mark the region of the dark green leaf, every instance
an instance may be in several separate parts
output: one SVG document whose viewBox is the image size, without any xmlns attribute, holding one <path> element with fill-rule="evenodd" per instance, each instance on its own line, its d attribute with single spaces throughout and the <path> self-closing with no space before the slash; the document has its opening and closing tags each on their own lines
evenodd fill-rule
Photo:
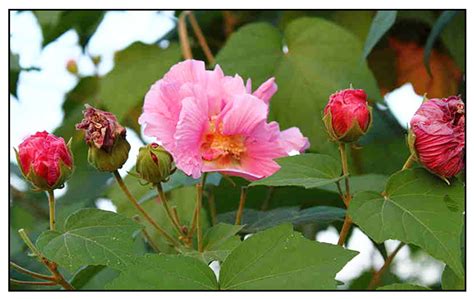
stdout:
<svg viewBox="0 0 474 299">
<path fill-rule="evenodd" d="M 260 231 L 285 223 L 291 223 L 294 225 L 307 224 L 311 223 L 324 224 L 330 223 L 336 221 L 342 221 L 344 218 L 345 210 L 337 207 L 317 206 L 301 210 L 299 207 L 284 207 L 266 211 L 261 211 L 250 209 L 244 209 L 241 223 L 245 225 L 242 231 L 246 233 L 254 233 Z M 230 212 L 218 215 L 218 219 L 223 222 L 232 223 L 235 221 L 235 216 L 236 212 Z"/>
<path fill-rule="evenodd" d="M 91 265 L 85 267 L 77 272 L 74 276 L 71 281 L 71 285 L 76 289 L 81 289 L 96 275 L 106 267 L 102 265 Z"/>
<path fill-rule="evenodd" d="M 274 76 L 278 85 L 279 90 L 272 99 L 271 108 L 271 116 L 280 123 L 282 128 L 298 126 L 311 142 L 311 149 L 321 153 L 335 155 L 335 145 L 329 141 L 321 117 L 323 109 L 327 102 L 330 95 L 337 90 L 347 88 L 352 83 L 354 87 L 365 89 L 371 99 L 377 100 L 381 99 L 376 82 L 365 61 L 361 61 L 362 45 L 359 39 L 350 32 L 332 22 L 317 18 L 300 18 L 287 25 L 283 37 L 276 28 L 268 24 L 259 23 L 245 26 L 232 35 L 216 58 L 227 74 L 237 73 L 246 78 L 251 78 L 254 84 L 254 88 L 268 78 Z"/>
<path fill-rule="evenodd" d="M 48 231 L 41 235 L 37 241 L 37 245 L 46 257 L 56 262 L 63 267 L 73 272 L 82 266 L 91 265 L 106 265 L 119 270 L 126 268 L 134 258 L 133 253 L 133 243 L 132 234 L 141 227 L 135 222 L 115 213 L 96 209 L 82 209 L 73 214 L 66 220 L 63 232 L 50 232 Z"/>
<path fill-rule="evenodd" d="M 138 42 L 136 42 L 124 50 L 116 53 L 114 69 L 103 78 L 99 95 L 102 104 L 120 120 L 124 119 L 129 111 L 138 104 L 142 103 L 143 98 L 150 87 L 154 82 L 158 80 L 169 70 L 171 66 L 178 62 L 180 58 L 180 51 L 178 45 L 172 44 L 166 49 L 162 49 L 156 45 L 148 45 Z"/>
<path fill-rule="evenodd" d="M 447 48 L 461 70 L 465 72 L 465 60 L 466 52 L 465 54 L 466 38 L 466 15 L 465 11 L 459 11 L 456 15 L 452 20 L 446 27 L 441 34 L 441 36 L 443 43 Z"/>
<path fill-rule="evenodd" d="M 459 11 L 453 11 L 447 10 L 442 13 L 436 21 L 427 39 L 424 49 L 424 63 L 427 70 L 431 76 L 431 70 L 429 60 L 430 62 L 430 58 L 431 52 L 436 41 L 440 36 L 442 32 L 445 28 L 451 21 L 456 15 Z"/>
<path fill-rule="evenodd" d="M 298 186 L 308 188 L 313 188 L 337 182 L 342 178 L 340 162 L 328 155 L 312 154 L 302 154 L 278 159 L 277 162 L 281 167 L 281 169 L 271 176 L 251 183 L 250 186 L 266 185 L 267 186 Z"/>
<path fill-rule="evenodd" d="M 377 290 L 427 290 L 425 291 L 430 290 L 429 288 L 422 286 L 406 283 L 396 283 L 394 284 L 388 285 L 377 288 Z"/>
<path fill-rule="evenodd" d="M 203 238 L 203 252 L 199 252 L 195 250 L 184 252 L 185 255 L 191 256 L 199 258 L 206 263 L 217 260 L 218 261 L 223 262 L 233 249 L 235 249 L 241 242 L 240 237 L 235 235 L 243 228 L 239 225 L 232 225 L 224 223 L 218 223 L 217 225 L 213 226 L 206 231 Z"/>
<path fill-rule="evenodd" d="M 375 192 L 363 192 L 356 194 L 350 205 L 349 212 L 354 222 L 367 234 L 378 243 L 390 239 L 396 239 L 419 246 L 434 257 L 443 261 L 452 267 L 456 274 L 463 277 L 464 271 L 461 261 L 460 240 L 464 207 L 464 193 L 462 184 L 454 180 L 450 187 L 442 180 L 423 169 L 417 169 L 407 170 L 394 174 L 389 180 L 383 195 Z"/>
<path fill-rule="evenodd" d="M 55 40 L 67 31 L 72 29 L 76 31 L 79 37 L 79 43 L 84 48 L 100 23 L 104 15 L 104 11 L 83 10 L 65 11 L 38 10 L 33 12 L 38 20 L 43 36 L 43 47 Z"/>
<path fill-rule="evenodd" d="M 366 39 L 363 53 L 363 57 L 366 58 L 370 53 L 374 47 L 384 35 L 393 25 L 395 22 L 397 14 L 397 11 L 389 10 L 382 10 L 377 12 L 372 23 L 368 34 Z"/>
<path fill-rule="evenodd" d="M 139 258 L 134 265 L 129 267 L 121 273 L 119 277 L 105 287 L 110 290 L 218 290 L 218 284 L 215 276 L 211 269 L 204 263 L 194 258 L 180 255 L 150 255 Z"/>
<path fill-rule="evenodd" d="M 11 94 L 16 98 L 17 98 L 17 87 L 19 76 L 21 70 L 19 62 L 19 55 L 15 54 L 13 54 L 10 50 L 9 55 L 9 89 Z"/>
<path fill-rule="evenodd" d="M 304 238 L 301 234 L 294 232 L 291 225 L 285 224 L 274 228 L 258 233 L 244 241 L 230 254 L 222 265 L 220 273 L 220 287 L 224 290 L 262 290 L 275 289 L 279 290 L 290 289 L 308 289 L 319 290 L 336 289 L 335 274 L 358 253 L 334 245 L 312 241 Z"/>
</svg>

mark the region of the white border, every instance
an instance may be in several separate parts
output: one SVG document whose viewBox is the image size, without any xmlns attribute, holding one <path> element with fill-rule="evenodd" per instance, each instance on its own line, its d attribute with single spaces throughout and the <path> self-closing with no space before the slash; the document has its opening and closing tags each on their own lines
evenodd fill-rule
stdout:
<svg viewBox="0 0 474 299">
<path fill-rule="evenodd" d="M 376 0 L 340 1 L 316 1 L 294 0 L 290 1 L 274 0 L 242 0 L 238 1 L 224 0 L 215 1 L 205 0 L 175 0 L 171 1 L 147 0 L 25 0 L 0 0 L 0 7 L 1 41 L 0 41 L 2 69 L 0 73 L 2 98 L 0 113 L 0 130 L 2 138 L 0 149 L 0 184 L 3 205 L 0 211 L 1 227 L 0 231 L 4 245 L 1 247 L 0 282 L 2 298 L 65 298 L 103 297 L 128 298 L 133 295 L 141 298 L 181 298 L 186 297 L 195 299 L 224 298 L 260 297 L 264 296 L 268 298 L 337 298 L 364 299 L 377 298 L 417 298 L 428 297 L 432 299 L 459 298 L 474 297 L 474 278 L 471 254 L 467 254 L 467 286 L 468 292 L 428 292 L 424 293 L 416 292 L 278 292 L 145 292 L 136 293 L 132 292 L 70 292 L 66 293 L 58 292 L 8 292 L 8 270 L 7 266 L 8 252 L 8 238 L 7 234 L 8 220 L 8 191 L 7 187 L 8 175 L 7 171 L 9 158 L 7 146 L 8 118 L 8 49 L 8 9 L 34 8 L 67 9 L 75 8 L 86 9 L 100 8 L 117 9 L 162 9 L 197 8 L 206 9 L 217 8 L 222 9 L 239 8 L 243 9 L 274 8 L 296 9 L 300 8 L 325 9 L 371 9 L 375 8 L 400 9 L 463 9 L 467 8 L 467 53 L 472 53 L 472 47 L 474 27 L 474 1 L 464 1 L 452 0 L 448 1 L 428 0 L 415 1 L 411 0 L 385 1 Z M 471 191 L 474 185 L 471 172 L 474 161 L 474 152 L 470 151 L 467 162 L 468 174 L 467 212 L 468 218 L 467 223 L 467 248 L 473 248 L 472 236 L 474 231 L 474 221 L 468 217 L 474 215 L 474 198 Z M 473 149 L 472 138 L 474 130 L 474 121 L 468 115 L 467 127 L 467 149 Z M 467 70 L 474 70 L 473 60 L 467 58 Z M 471 85 L 467 85 L 467 96 L 474 94 L 474 90 Z M 467 111 L 474 110 L 470 109 L 472 99 L 467 99 Z M 469 76 L 472 71 L 468 71 L 468 81 L 474 81 Z"/>
</svg>

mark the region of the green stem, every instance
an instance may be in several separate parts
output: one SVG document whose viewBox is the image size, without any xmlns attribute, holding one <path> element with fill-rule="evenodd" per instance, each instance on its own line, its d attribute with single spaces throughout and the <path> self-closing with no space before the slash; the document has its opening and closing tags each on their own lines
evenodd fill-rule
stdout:
<svg viewBox="0 0 474 299">
<path fill-rule="evenodd" d="M 405 244 L 401 241 L 400 243 L 393 252 L 389 255 L 385 261 L 383 266 L 376 272 L 374 273 L 372 278 L 368 286 L 368 290 L 373 290 L 380 282 L 382 276 L 389 267 L 396 255 L 399 251 Z"/>
<path fill-rule="evenodd" d="M 178 233 L 179 235 L 183 235 L 180 227 L 170 208 L 169 204 L 164 191 L 163 190 L 161 183 L 158 183 L 157 185 L 157 189 L 162 203 L 166 213 L 168 217 L 173 225 L 175 229 Z"/>
<path fill-rule="evenodd" d="M 404 164 L 402 168 L 402 171 L 407 169 L 411 168 L 411 167 L 416 160 L 415 156 L 412 153 L 408 158 Z"/>
<path fill-rule="evenodd" d="M 23 229 L 19 229 L 18 232 L 21 238 L 27 246 L 38 259 L 42 260 L 44 257 L 41 253 L 36 247 L 28 236 L 25 230 Z"/>
<path fill-rule="evenodd" d="M 117 170 L 113 172 L 115 178 L 121 189 L 132 204 L 144 217 L 153 227 L 175 247 L 179 247 L 179 243 L 173 238 L 159 225 L 154 221 L 151 217 L 141 206 L 135 198 L 130 192 L 125 184 L 118 171 Z"/>
<path fill-rule="evenodd" d="M 196 218 L 197 239 L 198 245 L 198 251 L 201 252 L 203 251 L 202 236 L 201 216 L 202 196 L 202 189 L 203 187 L 201 183 L 200 183 L 196 185 L 197 187 L 196 208 L 195 214 Z"/>
<path fill-rule="evenodd" d="M 54 277 L 46 275 L 31 271 L 18 265 L 13 262 L 10 261 L 10 267 L 21 273 L 28 275 L 34 278 L 42 279 L 43 280 L 54 281 Z"/>
<path fill-rule="evenodd" d="M 52 281 L 23 281 L 10 278 L 9 281 L 12 283 L 22 285 L 31 285 L 48 286 L 53 286 L 57 284 L 56 282 Z"/>
<path fill-rule="evenodd" d="M 56 225 L 55 218 L 55 203 L 54 192 L 53 190 L 49 190 L 47 191 L 48 195 L 49 211 L 49 216 L 50 230 L 53 231 L 55 230 L 55 223 Z"/>
<path fill-rule="evenodd" d="M 218 220 L 217 219 L 217 210 L 216 206 L 214 192 L 213 194 L 212 189 L 208 195 L 208 203 L 210 211 L 212 225 L 216 225 Z"/>
<path fill-rule="evenodd" d="M 345 149 L 346 147 L 345 143 L 339 143 L 339 149 L 343 174 L 345 178 L 345 195 L 343 196 L 343 200 L 346 208 L 349 208 L 349 205 L 352 198 L 350 191 L 349 176 L 347 157 L 347 154 Z M 344 223 L 339 236 L 338 245 L 343 246 L 346 240 L 348 233 L 350 230 L 352 223 L 350 216 L 346 213 Z"/>
<path fill-rule="evenodd" d="M 244 186 L 242 188 L 241 186 L 241 191 L 239 205 L 238 210 L 236 214 L 235 225 L 240 225 L 244 207 L 247 195 L 247 192 L 248 188 Z"/>
</svg>

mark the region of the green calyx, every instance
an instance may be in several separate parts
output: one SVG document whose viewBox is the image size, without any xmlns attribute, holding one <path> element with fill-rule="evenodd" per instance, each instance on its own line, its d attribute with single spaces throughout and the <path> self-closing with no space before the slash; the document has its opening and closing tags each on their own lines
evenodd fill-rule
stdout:
<svg viewBox="0 0 474 299">
<path fill-rule="evenodd" d="M 174 172 L 173 165 L 173 159 L 170 153 L 160 146 L 156 144 L 150 144 L 140 148 L 139 153 L 137 157 L 136 167 L 136 171 L 140 178 L 155 185 L 168 180 L 170 175 Z"/>
<path fill-rule="evenodd" d="M 332 141 L 336 142 L 351 143 L 357 141 L 361 137 L 367 133 L 370 128 L 372 124 L 372 107 L 367 105 L 369 112 L 369 123 L 366 130 L 362 130 L 357 120 L 354 119 L 350 128 L 342 135 L 338 136 L 334 130 L 332 122 L 332 115 L 330 110 L 325 114 L 323 118 L 323 122 L 325 126 L 329 136 Z"/>
<path fill-rule="evenodd" d="M 109 153 L 102 149 L 100 149 L 93 145 L 89 146 L 88 155 L 88 160 L 90 164 L 100 171 L 109 172 L 113 172 L 121 168 L 126 161 L 127 161 L 130 149 L 130 145 L 124 136 L 119 135 L 115 140 L 113 147 Z"/>
</svg>

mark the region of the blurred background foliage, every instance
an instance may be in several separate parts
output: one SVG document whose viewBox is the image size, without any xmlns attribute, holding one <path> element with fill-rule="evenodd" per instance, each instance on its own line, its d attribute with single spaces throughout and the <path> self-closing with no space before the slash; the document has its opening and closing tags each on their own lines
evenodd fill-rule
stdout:
<svg viewBox="0 0 474 299">
<path fill-rule="evenodd" d="M 245 79 L 252 77 L 253 89 L 273 75 L 280 89 L 271 102 L 271 118 L 278 121 L 282 127 L 299 126 L 312 143 L 309 151 L 337 156 L 334 144 L 329 142 L 321 121 L 321 112 L 331 93 L 350 86 L 366 89 L 373 108 L 373 124 L 371 130 L 350 152 L 353 180 L 361 176 L 372 185 L 363 190 L 382 190 L 388 176 L 399 169 L 408 155 L 404 130 L 384 104 L 384 95 L 406 83 L 411 83 L 417 94 L 438 98 L 460 93 L 465 100 L 465 11 L 326 11 L 241 11 L 197 11 L 193 12 L 216 60 L 228 75 L 239 74 Z M 162 77 L 171 66 L 183 59 L 179 42 L 178 27 L 175 27 L 151 44 L 136 42 L 115 54 L 113 70 L 104 75 L 93 74 L 84 77 L 79 69 L 77 84 L 65 95 L 63 104 L 64 118 L 62 124 L 53 132 L 67 139 L 72 138 L 76 170 L 57 206 L 59 226 L 66 216 L 79 208 L 95 206 L 98 198 L 110 198 L 120 213 L 133 217 L 134 213 L 107 173 L 100 173 L 87 164 L 87 150 L 81 133 L 73 127 L 82 117 L 83 104 L 87 103 L 115 113 L 121 122 L 141 136 L 137 120 L 141 112 L 144 96 L 151 84 Z M 25 255 L 26 249 L 16 234 L 18 228 L 25 228 L 34 238 L 47 227 L 47 201 L 45 195 L 16 187 L 10 184 L 10 257 L 14 262 L 41 273 L 41 266 Z M 256 187 L 249 190 L 246 207 L 253 210 L 268 211 L 283 208 L 309 208 L 315 206 L 342 207 L 336 191 L 330 188 L 309 190 L 293 187 L 276 188 Z M 56 11 L 34 11 L 43 36 L 42 47 L 46 47 L 71 29 L 77 33 L 79 45 L 88 56 L 88 43 L 107 12 L 90 10 Z M 205 206 L 216 205 L 218 215 L 204 214 L 209 224 L 235 210 L 238 205 L 240 186 L 247 183 L 239 179 L 229 179 L 216 175 L 210 178 L 206 191 Z M 165 188 L 187 221 L 194 206 L 193 195 L 194 189 L 186 187 L 196 182 L 177 171 Z M 86 282 L 77 276 L 77 284 L 95 289 L 116 276 L 116 272 L 105 267 L 91 266 L 83 269 Z M 162 219 L 163 211 L 150 203 L 156 198 L 156 191 L 144 187 L 133 177 L 127 176 L 126 181 L 135 194 L 157 219 Z M 22 72 L 32 72 L 38 68 L 20 68 L 19 56 L 10 51 L 10 85 L 11 101 L 16 101 L 19 76 Z M 314 221 L 293 224 L 313 240 L 316 233 L 332 225 L 340 229 L 340 216 L 335 216 L 333 223 Z M 206 56 L 188 23 L 188 33 L 194 59 L 206 60 Z M 367 270 L 349 284 L 350 289 L 363 289 L 367 287 L 371 269 Z M 10 163 L 10 174 L 18 179 L 21 175 L 15 163 Z M 388 271 L 383 280 L 392 283 L 402 280 Z M 137 238 L 137 250 L 149 250 L 141 238 Z M 152 234 L 158 246 L 165 252 L 163 240 Z M 382 256 L 386 255 L 385 246 L 376 246 Z M 91 57 L 96 65 L 100 64 L 100 57 Z M 286 217 L 284 213 L 274 213 L 274 217 Z M 15 278 L 24 279 L 21 274 L 11 273 Z M 175 11 L 176 25 L 180 11 Z M 412 255 L 418 250 L 412 247 Z M 431 288 L 440 288 L 438 283 Z"/>
</svg>

